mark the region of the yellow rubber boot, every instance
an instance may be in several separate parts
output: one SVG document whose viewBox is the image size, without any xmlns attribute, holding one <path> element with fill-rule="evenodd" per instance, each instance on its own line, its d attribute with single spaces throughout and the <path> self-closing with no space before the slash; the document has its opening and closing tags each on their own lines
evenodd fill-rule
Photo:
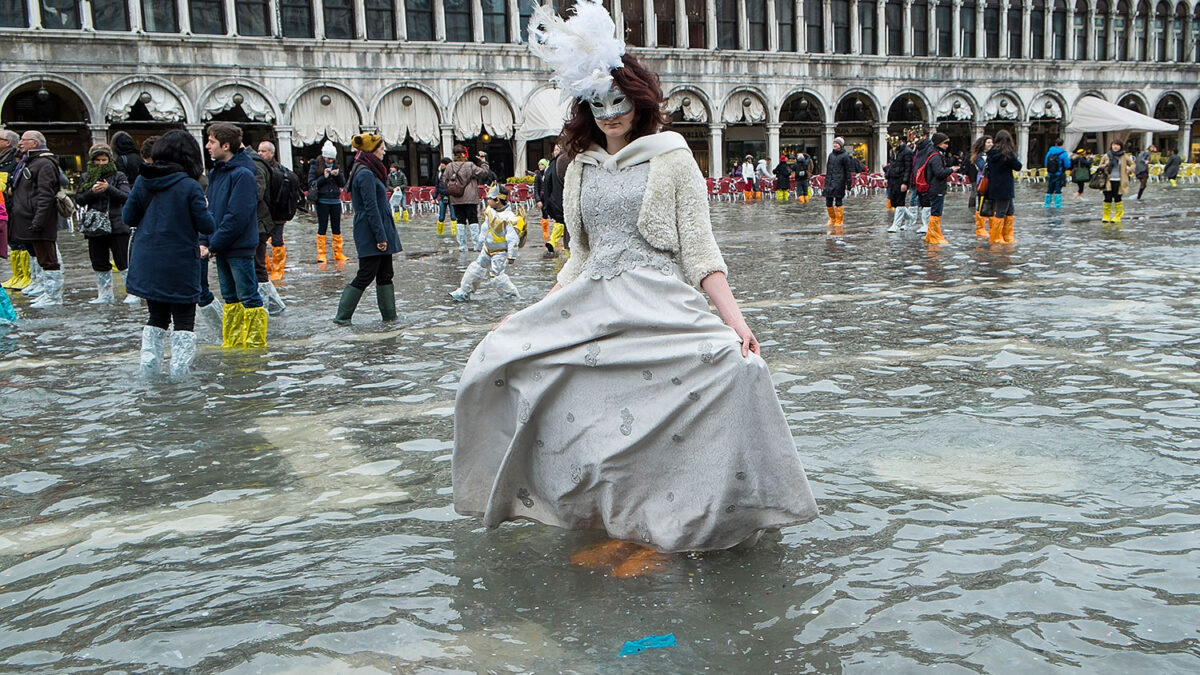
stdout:
<svg viewBox="0 0 1200 675">
<path fill-rule="evenodd" d="M 1003 223 L 1005 219 L 996 217 L 989 218 L 989 243 L 1004 243 Z"/>
<path fill-rule="evenodd" d="M 556 250 L 561 250 L 563 238 L 565 234 L 565 225 L 562 223 L 554 222 L 550 238 L 550 242 Z"/>
<path fill-rule="evenodd" d="M 924 241 L 928 244 L 945 244 L 949 243 L 944 237 L 942 233 L 941 222 L 941 216 L 931 216 L 929 222 Z"/>
<path fill-rule="evenodd" d="M 18 252 L 20 254 L 21 276 L 18 282 L 11 287 L 14 290 L 23 290 L 33 283 L 32 274 L 32 256 L 28 250 L 23 250 Z"/>
<path fill-rule="evenodd" d="M 9 252 L 9 261 L 11 270 L 11 274 L 9 279 L 1 284 L 0 287 L 7 289 L 12 288 L 16 288 L 16 284 L 21 280 L 21 271 L 20 254 L 23 251 L 13 250 Z"/>
<path fill-rule="evenodd" d="M 240 348 L 245 346 L 246 326 L 246 311 L 242 303 L 231 303 L 224 306 L 222 325 L 222 348 L 227 349 Z"/>
<path fill-rule="evenodd" d="M 436 235 L 440 236 L 444 235 L 445 231 L 445 221 L 436 221 Z"/>
<path fill-rule="evenodd" d="M 327 263 L 326 252 L 326 236 L 318 234 L 316 237 L 317 255 L 317 259 L 318 263 Z"/>
<path fill-rule="evenodd" d="M 1102 222 L 1107 223 L 1111 221 L 1113 210 L 1113 204 L 1107 201 L 1103 203 L 1103 209 Z"/>
<path fill-rule="evenodd" d="M 1123 218 L 1124 208 L 1123 202 L 1115 202 L 1114 205 L 1114 209 L 1113 218 L 1112 222 L 1116 224 L 1120 224 Z"/>
<path fill-rule="evenodd" d="M 837 224 L 837 212 L 836 207 L 829 206 L 826 207 L 828 218 L 826 225 L 831 228 Z"/>
<path fill-rule="evenodd" d="M 401 213 L 401 220 L 404 222 L 410 222 L 410 217 L 408 209 L 402 209 L 400 213 Z"/>
<path fill-rule="evenodd" d="M 398 225 L 401 221 L 401 211 L 393 211 L 393 223 Z"/>
<path fill-rule="evenodd" d="M 266 338 L 268 323 L 268 313 L 265 307 L 244 309 L 244 321 L 245 325 L 244 338 L 244 344 L 245 348 L 261 349 L 266 347 Z"/>
<path fill-rule="evenodd" d="M 1009 244 L 1015 243 L 1014 229 L 1014 216 L 1010 215 L 1005 217 L 1003 221 L 1004 243 Z"/>
<path fill-rule="evenodd" d="M 1177 179 L 1169 179 L 1169 183 L 1171 187 L 1177 187 Z"/>
<path fill-rule="evenodd" d="M 343 252 L 344 242 L 342 235 L 332 235 L 332 243 L 334 258 L 335 262 L 345 262 L 347 259 Z"/>
<path fill-rule="evenodd" d="M 269 277 L 271 281 L 281 280 L 284 275 L 287 255 L 285 246 L 272 247 L 272 260 L 273 262 Z"/>
<path fill-rule="evenodd" d="M 457 233 L 457 221 L 452 219 L 453 220 L 449 221 L 451 235 L 456 237 Z"/>
</svg>

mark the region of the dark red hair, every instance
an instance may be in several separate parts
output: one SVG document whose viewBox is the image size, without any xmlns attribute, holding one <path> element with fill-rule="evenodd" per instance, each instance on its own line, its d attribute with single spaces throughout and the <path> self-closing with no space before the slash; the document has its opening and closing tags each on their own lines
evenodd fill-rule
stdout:
<svg viewBox="0 0 1200 675">
<path fill-rule="evenodd" d="M 659 77 L 629 53 L 622 57 L 623 67 L 610 70 L 614 83 L 634 104 L 634 118 L 629 141 L 656 133 L 669 121 L 663 110 L 664 100 Z M 605 146 L 605 135 L 598 127 L 587 100 L 575 99 L 571 105 L 571 114 L 558 140 L 569 160 L 593 145 Z"/>
</svg>

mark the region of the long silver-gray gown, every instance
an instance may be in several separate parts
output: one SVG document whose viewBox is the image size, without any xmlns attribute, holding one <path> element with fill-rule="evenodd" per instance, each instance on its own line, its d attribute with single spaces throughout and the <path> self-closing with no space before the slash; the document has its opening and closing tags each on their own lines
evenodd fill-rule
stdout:
<svg viewBox="0 0 1200 675">
<path fill-rule="evenodd" d="M 613 538 L 635 542 L 665 552 L 726 549 L 765 531 L 814 519 L 817 508 L 764 361 L 753 354 L 743 359 L 737 335 L 710 311 L 705 297 L 687 283 L 673 256 L 650 247 L 635 227 L 650 166 L 644 163 L 615 172 L 591 165 L 584 168 L 581 204 L 591 253 L 579 278 L 545 299 L 517 313 L 479 343 L 461 375 L 455 410 L 455 442 L 452 468 L 455 509 L 463 515 L 481 515 L 489 527 L 520 517 L 570 529 L 602 528 Z"/>
</svg>

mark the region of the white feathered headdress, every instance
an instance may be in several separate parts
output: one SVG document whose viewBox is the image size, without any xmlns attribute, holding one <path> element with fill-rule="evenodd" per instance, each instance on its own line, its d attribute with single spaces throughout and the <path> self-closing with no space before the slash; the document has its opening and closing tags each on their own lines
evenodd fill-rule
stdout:
<svg viewBox="0 0 1200 675">
<path fill-rule="evenodd" d="M 563 92 L 559 103 L 571 97 L 586 100 L 606 94 L 612 86 L 611 69 L 622 67 L 621 57 L 625 54 L 625 43 L 615 36 L 615 24 L 599 0 L 578 0 L 574 8 L 574 16 L 564 21 L 548 6 L 540 5 L 534 10 L 529 25 L 529 46 L 532 53 L 545 61 L 555 71 L 550 81 Z"/>
</svg>

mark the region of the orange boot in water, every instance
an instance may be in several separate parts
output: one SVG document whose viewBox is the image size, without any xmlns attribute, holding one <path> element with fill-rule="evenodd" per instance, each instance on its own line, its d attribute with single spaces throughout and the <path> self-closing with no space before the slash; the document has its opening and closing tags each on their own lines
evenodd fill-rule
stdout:
<svg viewBox="0 0 1200 675">
<path fill-rule="evenodd" d="M 286 259 L 286 246 L 272 247 L 272 265 L 270 269 L 269 277 L 271 281 L 281 280 L 284 275 Z"/>
<path fill-rule="evenodd" d="M 941 216 L 931 216 L 929 222 L 924 241 L 928 244 L 945 244 L 950 243 L 943 237 L 941 226 Z"/>
<path fill-rule="evenodd" d="M 1009 244 L 1015 243 L 1015 238 L 1013 230 L 1014 224 L 1014 215 L 1007 215 L 1003 221 L 1003 239 L 1004 243 Z"/>
<path fill-rule="evenodd" d="M 546 242 L 550 241 L 551 230 L 550 227 L 550 222 L 548 218 L 542 218 L 540 222 L 543 234 L 543 241 Z"/>
<path fill-rule="evenodd" d="M 649 549 L 640 549 L 631 555 L 623 562 L 612 570 L 611 576 L 615 578 L 631 578 L 645 576 L 664 571 L 668 559 L 668 555 Z"/>
<path fill-rule="evenodd" d="M 894 208 L 890 199 L 891 198 L 887 198 L 886 201 L 886 208 L 889 213 L 890 213 L 894 212 Z"/>
<path fill-rule="evenodd" d="M 828 220 L 826 224 L 828 228 L 833 228 L 837 223 L 837 211 L 836 207 L 829 206 L 825 209 L 827 210 Z"/>
<path fill-rule="evenodd" d="M 617 566 L 641 547 L 631 543 L 615 540 L 609 540 L 597 545 L 583 549 L 571 555 L 569 560 L 573 564 L 592 569 Z"/>
<path fill-rule="evenodd" d="M 347 259 L 343 252 L 344 242 L 342 235 L 332 235 L 332 243 L 335 262 L 345 262 Z"/>
<path fill-rule="evenodd" d="M 326 252 L 326 235 L 316 235 L 317 257 L 317 263 L 327 263 Z"/>
<path fill-rule="evenodd" d="M 836 224 L 839 228 L 844 226 L 844 206 L 836 206 Z"/>
<path fill-rule="evenodd" d="M 998 243 L 1004 243 L 1003 228 L 1004 218 L 993 217 L 989 219 L 989 243 L 995 244 Z"/>
<path fill-rule="evenodd" d="M 974 215 L 975 221 L 975 236 L 980 237 L 988 237 L 987 219 L 980 215 L 980 214 L 977 210 Z"/>
</svg>

